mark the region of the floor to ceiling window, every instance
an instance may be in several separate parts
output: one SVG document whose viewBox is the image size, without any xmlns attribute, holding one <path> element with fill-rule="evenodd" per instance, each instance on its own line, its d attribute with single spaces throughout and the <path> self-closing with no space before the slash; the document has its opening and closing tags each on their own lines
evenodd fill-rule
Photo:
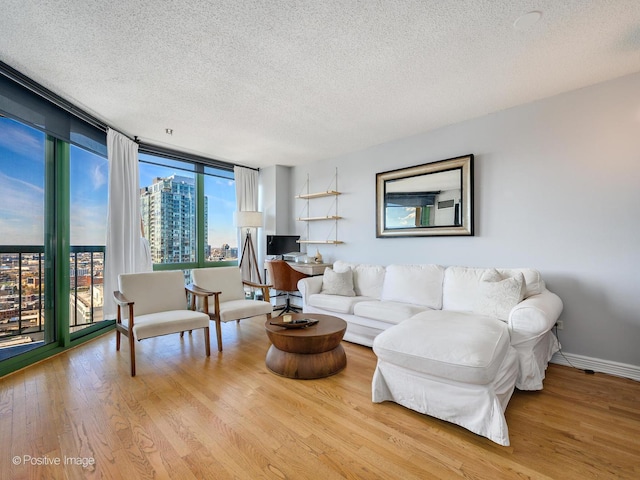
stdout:
<svg viewBox="0 0 640 480">
<path fill-rule="evenodd" d="M 108 184 L 106 126 L 0 61 L 0 376 L 61 351 L 102 333 L 112 327 L 114 320 L 104 320 L 102 315 Z M 232 218 L 236 203 L 233 165 L 140 145 L 140 178 L 143 233 L 150 243 L 155 269 L 183 269 L 188 281 L 191 269 L 207 266 L 236 265 L 238 247 Z"/>
<path fill-rule="evenodd" d="M 149 241 L 153 264 L 195 264 L 197 257 L 196 198 L 196 177 L 193 164 L 163 158 L 140 153 L 140 192 L 141 212 L 145 238 Z"/>
<path fill-rule="evenodd" d="M 64 102 L 0 62 L 0 376 L 88 339 L 110 327 L 114 322 L 102 320 L 102 266 L 104 262 L 107 189 L 106 133 L 65 108 Z"/>
<path fill-rule="evenodd" d="M 236 207 L 234 175 L 232 170 L 212 167 L 188 159 L 180 160 L 156 154 L 140 153 L 140 193 L 141 211 L 144 236 L 149 242 L 154 269 L 177 268 L 184 269 L 188 276 L 189 269 L 208 266 L 236 264 L 238 250 L 236 232 L 233 222 L 233 213 Z"/>
<path fill-rule="evenodd" d="M 233 172 L 205 166 L 203 180 L 206 212 L 208 217 L 205 246 L 205 262 L 218 262 L 238 259 L 238 235 L 233 223 L 233 214 L 236 209 L 235 184 Z"/>
<path fill-rule="evenodd" d="M 106 233 L 108 186 L 108 160 L 103 156 L 71 144 L 69 154 L 70 162 L 69 175 L 70 193 L 69 218 L 70 240 L 70 314 L 69 327 L 71 332 L 76 332 L 99 323 L 103 320 L 102 310 L 103 302 L 104 256 Z"/>
<path fill-rule="evenodd" d="M 54 319 L 45 314 L 45 276 L 45 269 L 49 263 L 45 261 L 45 182 L 46 164 L 45 145 L 46 135 L 40 131 L 6 117 L 0 117 L 0 360 L 35 348 L 55 339 Z"/>
</svg>

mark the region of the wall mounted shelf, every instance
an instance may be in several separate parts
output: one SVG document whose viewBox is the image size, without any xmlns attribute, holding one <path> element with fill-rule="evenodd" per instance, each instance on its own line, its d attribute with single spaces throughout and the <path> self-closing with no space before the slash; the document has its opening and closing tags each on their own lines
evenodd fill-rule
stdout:
<svg viewBox="0 0 640 480">
<path fill-rule="evenodd" d="M 334 215 L 333 216 L 313 217 L 300 217 L 296 220 L 301 221 L 313 221 L 332 220 L 337 220 L 342 218 L 342 217 Z"/>
<path fill-rule="evenodd" d="M 329 190 L 330 191 L 312 193 L 302 194 L 296 196 L 296 198 L 301 199 L 308 199 L 319 198 L 329 196 L 335 196 L 340 195 L 340 192 Z"/>
<path fill-rule="evenodd" d="M 341 192 L 337 191 L 337 169 L 336 167 L 335 175 L 329 190 L 324 191 L 314 192 L 310 192 L 310 182 L 308 174 L 305 187 L 306 193 L 301 193 L 294 198 L 299 199 L 306 200 L 305 208 L 307 214 L 296 219 L 307 223 L 307 240 L 299 240 L 298 243 L 303 244 L 328 244 L 335 245 L 345 243 L 337 239 L 337 221 L 343 217 L 338 215 L 337 199 Z M 322 222 L 324 221 L 330 221 L 334 222 L 333 229 L 336 238 L 324 240 L 310 240 L 310 222 Z M 311 216 L 311 201 L 314 200 L 332 196 L 336 198 L 330 206 L 334 213 L 323 216 Z M 331 189 L 332 186 L 336 189 Z"/>
<path fill-rule="evenodd" d="M 333 240 L 298 240 L 297 242 L 301 244 L 332 244 L 336 245 L 345 243 L 343 241 Z"/>
</svg>

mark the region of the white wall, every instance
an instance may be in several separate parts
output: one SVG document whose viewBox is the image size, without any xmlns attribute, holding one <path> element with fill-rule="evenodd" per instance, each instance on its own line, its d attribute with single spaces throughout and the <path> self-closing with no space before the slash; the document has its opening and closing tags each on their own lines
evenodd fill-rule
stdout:
<svg viewBox="0 0 640 480">
<path fill-rule="evenodd" d="M 565 306 L 562 316 L 564 327 L 559 336 L 565 352 L 640 367 L 640 168 L 640 73 L 601 84 L 333 159 L 295 168 L 291 179 L 290 212 L 297 212 L 300 200 L 292 199 L 309 176 L 321 191 L 338 169 L 340 197 L 338 235 L 345 245 L 319 247 L 325 259 L 385 264 L 422 262 L 449 265 L 512 267 L 523 266 L 537 268 L 542 272 L 549 288 L 563 299 Z M 375 238 L 375 173 L 459 156 L 469 153 L 475 154 L 475 220 L 476 236 L 435 238 Z M 305 225 L 296 221 L 295 233 L 306 235 Z"/>
</svg>

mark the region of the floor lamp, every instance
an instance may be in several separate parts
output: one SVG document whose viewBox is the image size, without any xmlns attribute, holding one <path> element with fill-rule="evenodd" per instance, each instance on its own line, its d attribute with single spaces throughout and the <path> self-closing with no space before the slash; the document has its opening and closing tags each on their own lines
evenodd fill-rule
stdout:
<svg viewBox="0 0 640 480">
<path fill-rule="evenodd" d="M 246 235 L 244 245 L 242 251 L 242 256 L 239 266 L 241 269 L 246 257 L 249 265 L 249 274 L 251 277 L 251 272 L 252 266 L 255 270 L 259 283 L 262 283 L 254 248 L 251 238 L 251 228 L 257 228 L 262 227 L 263 217 L 262 212 L 256 211 L 237 211 L 234 215 L 235 225 L 239 228 L 246 228 Z"/>
</svg>

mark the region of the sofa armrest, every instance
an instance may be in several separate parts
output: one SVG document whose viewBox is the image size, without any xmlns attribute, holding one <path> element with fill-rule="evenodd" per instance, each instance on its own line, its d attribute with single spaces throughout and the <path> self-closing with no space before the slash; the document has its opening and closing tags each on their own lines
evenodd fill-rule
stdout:
<svg viewBox="0 0 640 480">
<path fill-rule="evenodd" d="M 303 307 L 308 304 L 308 300 L 310 295 L 320 293 L 322 289 L 322 282 L 323 276 L 322 275 L 318 276 L 312 276 L 304 278 L 298 281 L 297 285 L 299 290 L 302 295 L 303 303 Z"/>
<path fill-rule="evenodd" d="M 509 315 L 508 324 L 512 333 L 511 344 L 515 345 L 543 335 L 547 332 L 552 329 L 563 309 L 563 302 L 557 295 L 545 289 L 541 294 L 534 295 L 522 301 L 512 309 Z"/>
</svg>

